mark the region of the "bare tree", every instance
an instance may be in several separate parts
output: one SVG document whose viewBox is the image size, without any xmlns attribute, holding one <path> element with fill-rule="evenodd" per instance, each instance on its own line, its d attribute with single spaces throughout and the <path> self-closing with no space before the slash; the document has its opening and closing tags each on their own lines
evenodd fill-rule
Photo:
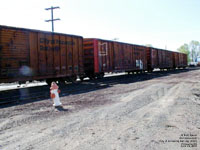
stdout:
<svg viewBox="0 0 200 150">
<path fill-rule="evenodd" d="M 196 62 L 197 61 L 197 57 L 200 56 L 199 49 L 200 43 L 197 41 L 192 40 L 190 43 L 190 46 L 189 44 L 192 59 L 193 62 Z"/>
</svg>

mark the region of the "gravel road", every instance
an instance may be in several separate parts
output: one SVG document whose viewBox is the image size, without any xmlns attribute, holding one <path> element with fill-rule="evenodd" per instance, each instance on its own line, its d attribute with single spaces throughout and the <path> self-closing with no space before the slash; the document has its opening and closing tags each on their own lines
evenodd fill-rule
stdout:
<svg viewBox="0 0 200 150">
<path fill-rule="evenodd" d="M 131 150 L 196 150 L 200 149 L 200 81 L 200 69 L 187 69 L 189 70 L 161 73 L 166 75 L 159 76 L 159 72 L 152 74 L 138 76 L 134 75 L 124 75 L 119 79 L 122 81 L 113 81 L 112 78 L 93 82 L 87 84 L 98 84 L 99 89 L 96 87 L 92 90 L 87 90 L 87 85 L 84 89 L 88 92 L 80 92 L 61 97 L 61 101 L 63 104 L 63 108 L 53 108 L 51 99 L 28 103 L 21 105 L 14 105 L 0 108 L 0 150 L 40 150 Z"/>
</svg>

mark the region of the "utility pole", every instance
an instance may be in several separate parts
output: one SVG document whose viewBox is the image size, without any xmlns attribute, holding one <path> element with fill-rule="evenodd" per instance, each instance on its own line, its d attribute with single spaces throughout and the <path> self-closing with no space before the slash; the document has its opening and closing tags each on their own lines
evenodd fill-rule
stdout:
<svg viewBox="0 0 200 150">
<path fill-rule="evenodd" d="M 52 22 L 52 32 L 54 32 L 54 21 L 61 20 L 59 18 L 55 19 L 53 17 L 53 10 L 55 9 L 59 9 L 61 7 L 55 7 L 51 6 L 50 8 L 45 8 L 45 10 L 51 10 L 51 19 L 49 20 L 44 20 L 47 22 Z"/>
</svg>

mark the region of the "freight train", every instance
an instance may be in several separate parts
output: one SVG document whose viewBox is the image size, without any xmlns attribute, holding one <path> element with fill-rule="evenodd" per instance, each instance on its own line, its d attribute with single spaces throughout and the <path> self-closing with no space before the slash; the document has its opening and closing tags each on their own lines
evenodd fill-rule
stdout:
<svg viewBox="0 0 200 150">
<path fill-rule="evenodd" d="M 106 72 L 137 72 L 152 71 L 156 68 L 163 69 L 168 69 L 185 68 L 187 65 L 187 54 L 176 52 L 150 47 L 107 40 L 92 38 L 84 38 L 80 36 L 42 31 L 29 29 L 10 27 L 0 25 L 0 83 L 19 82 L 19 83 L 23 82 L 36 80 L 40 81 L 44 80 L 49 84 L 53 81 L 65 82 L 66 81 L 75 81 L 78 76 L 82 80 L 87 77 L 91 79 L 98 78 L 102 78 Z"/>
</svg>

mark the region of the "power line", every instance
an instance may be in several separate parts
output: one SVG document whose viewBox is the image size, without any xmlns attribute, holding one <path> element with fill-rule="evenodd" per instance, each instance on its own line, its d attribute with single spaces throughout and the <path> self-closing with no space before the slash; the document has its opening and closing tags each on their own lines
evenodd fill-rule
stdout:
<svg viewBox="0 0 200 150">
<path fill-rule="evenodd" d="M 52 22 L 52 32 L 54 32 L 54 21 L 56 21 L 61 20 L 59 18 L 55 19 L 53 17 L 53 10 L 55 9 L 59 9 L 61 8 L 57 6 L 57 7 L 50 6 L 52 7 L 48 8 L 45 8 L 45 10 L 51 10 L 51 19 L 49 20 L 45 20 L 45 22 Z"/>
</svg>

